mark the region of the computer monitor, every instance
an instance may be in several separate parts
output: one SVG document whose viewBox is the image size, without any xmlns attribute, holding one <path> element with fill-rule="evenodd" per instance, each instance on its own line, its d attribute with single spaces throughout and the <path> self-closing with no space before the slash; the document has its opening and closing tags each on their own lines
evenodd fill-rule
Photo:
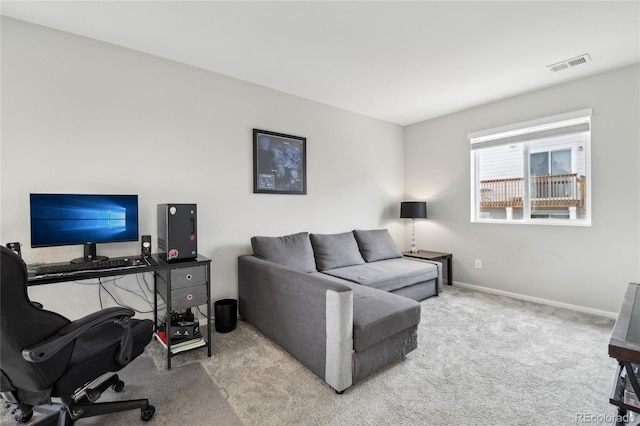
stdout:
<svg viewBox="0 0 640 426">
<path fill-rule="evenodd" d="M 96 254 L 96 243 L 107 243 L 131 241 L 137 241 L 139 236 L 138 227 L 138 195 L 68 194 L 30 194 L 31 247 L 43 247 L 84 244 L 84 257 L 72 260 L 73 263 L 87 262 L 107 258 Z"/>
</svg>

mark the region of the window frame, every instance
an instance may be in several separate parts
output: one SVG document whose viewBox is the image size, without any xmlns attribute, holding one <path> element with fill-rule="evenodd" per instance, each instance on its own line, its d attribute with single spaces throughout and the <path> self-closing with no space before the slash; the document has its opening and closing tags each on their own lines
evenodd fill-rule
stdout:
<svg viewBox="0 0 640 426">
<path fill-rule="evenodd" d="M 514 224 L 554 225 L 575 226 L 591 226 L 592 221 L 591 196 L 591 126 L 592 109 L 585 109 L 475 132 L 467 134 L 470 145 L 470 177 L 471 181 L 470 212 L 471 223 Z M 584 134 L 584 170 L 586 179 L 585 198 L 585 217 L 576 219 L 553 219 L 551 213 L 548 218 L 532 218 L 532 214 L 537 214 L 531 210 L 530 177 L 530 159 L 531 155 L 530 142 L 551 137 L 558 135 L 568 135 L 575 133 Z M 513 219 L 499 219 L 482 217 L 480 205 L 480 172 L 479 155 L 480 149 L 516 143 L 523 143 L 523 202 L 522 210 L 523 218 Z M 572 149 L 572 169 L 577 167 L 577 153 Z M 546 150 L 546 152 L 561 149 L 561 145 Z M 535 150 L 533 153 L 544 152 Z"/>
</svg>

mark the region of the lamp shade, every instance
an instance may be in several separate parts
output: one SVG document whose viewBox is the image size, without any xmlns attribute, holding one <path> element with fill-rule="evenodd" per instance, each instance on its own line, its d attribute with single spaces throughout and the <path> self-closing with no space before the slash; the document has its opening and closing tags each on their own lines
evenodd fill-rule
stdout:
<svg viewBox="0 0 640 426">
<path fill-rule="evenodd" d="M 413 218 L 411 219 L 420 218 L 427 218 L 427 213 L 426 202 L 401 202 L 401 207 L 400 218 Z"/>
</svg>

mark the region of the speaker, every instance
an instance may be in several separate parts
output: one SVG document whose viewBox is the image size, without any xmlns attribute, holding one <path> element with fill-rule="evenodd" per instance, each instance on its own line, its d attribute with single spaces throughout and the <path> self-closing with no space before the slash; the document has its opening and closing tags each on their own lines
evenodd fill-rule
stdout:
<svg viewBox="0 0 640 426">
<path fill-rule="evenodd" d="M 168 203 L 166 204 L 158 204 L 157 209 L 158 218 L 157 222 L 158 226 L 157 241 L 158 251 L 158 255 L 166 261 L 172 261 L 197 258 L 197 204 L 186 204 Z"/>
<path fill-rule="evenodd" d="M 151 235 L 142 235 L 141 240 L 141 257 L 146 258 L 150 257 L 151 253 Z"/>
<path fill-rule="evenodd" d="M 21 257 L 21 243 L 19 242 L 10 242 L 6 244 L 6 247 L 13 251 Z"/>
</svg>

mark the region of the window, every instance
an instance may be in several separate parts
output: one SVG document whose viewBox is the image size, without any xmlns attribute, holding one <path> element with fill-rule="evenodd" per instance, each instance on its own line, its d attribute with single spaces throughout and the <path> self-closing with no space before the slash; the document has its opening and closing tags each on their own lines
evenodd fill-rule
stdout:
<svg viewBox="0 0 640 426">
<path fill-rule="evenodd" d="M 590 173 L 590 126 L 591 110 L 588 109 L 484 131 L 468 134 L 471 145 L 471 222 L 556 224 L 573 225 L 590 225 L 591 220 Z"/>
</svg>

